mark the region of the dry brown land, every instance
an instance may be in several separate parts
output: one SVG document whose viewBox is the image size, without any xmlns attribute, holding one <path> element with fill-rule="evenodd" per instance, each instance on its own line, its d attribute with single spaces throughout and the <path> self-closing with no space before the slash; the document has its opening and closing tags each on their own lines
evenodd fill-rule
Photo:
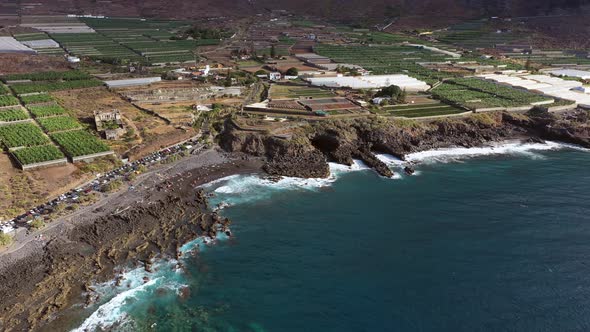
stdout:
<svg viewBox="0 0 590 332">
<path fill-rule="evenodd" d="M 13 74 L 37 72 L 50 71 L 61 71 L 70 70 L 67 62 L 63 57 L 19 54 L 4 53 L 0 53 L 0 74 Z"/>
<path fill-rule="evenodd" d="M 5 152 L 0 155 L 0 219 L 9 219 L 53 198 L 88 181 L 94 177 L 93 171 L 101 172 L 109 168 L 114 167 L 115 163 L 109 159 L 98 160 L 89 164 L 72 164 L 29 171 L 21 171 L 13 165 L 12 161 Z"/>
<path fill-rule="evenodd" d="M 93 111 L 109 111 L 115 109 L 120 110 L 123 115 L 127 128 L 132 129 L 133 135 L 118 141 L 107 141 L 118 154 L 134 160 L 167 146 L 191 137 L 196 134 L 192 128 L 179 128 L 169 124 L 164 120 L 147 112 L 142 111 L 124 99 L 118 94 L 102 87 L 88 89 L 64 91 L 53 93 L 61 105 L 68 110 L 81 121 L 93 127 Z"/>
</svg>

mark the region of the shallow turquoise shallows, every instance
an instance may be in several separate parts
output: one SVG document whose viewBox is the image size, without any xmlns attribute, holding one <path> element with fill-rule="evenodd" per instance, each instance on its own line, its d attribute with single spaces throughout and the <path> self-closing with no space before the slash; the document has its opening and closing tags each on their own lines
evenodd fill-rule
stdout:
<svg viewBox="0 0 590 332">
<path fill-rule="evenodd" d="M 116 303 L 110 302 L 109 317 L 85 317 L 87 326 L 95 326 L 88 319 L 117 321 L 121 329 L 170 331 L 460 331 L 590 331 L 590 152 L 565 148 L 557 151 L 530 151 L 474 157 L 456 156 L 422 160 L 416 176 L 385 180 L 369 170 L 349 171 L 335 167 L 336 179 L 306 182 L 287 179 L 271 186 L 253 176 L 234 177 L 214 184 L 207 189 L 216 193 L 215 202 L 229 204 L 221 213 L 233 220 L 233 237 L 185 257 L 186 273 L 174 272 L 164 261 L 155 282 Z"/>
</svg>

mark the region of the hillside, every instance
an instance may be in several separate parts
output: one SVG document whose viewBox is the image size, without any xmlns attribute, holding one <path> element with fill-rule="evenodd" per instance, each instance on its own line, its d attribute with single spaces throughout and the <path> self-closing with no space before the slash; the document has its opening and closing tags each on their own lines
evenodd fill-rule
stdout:
<svg viewBox="0 0 590 332">
<path fill-rule="evenodd" d="M 421 0 L 414 1 L 402 0 L 368 0 L 364 1 L 342 0 L 195 0 L 191 1 L 177 0 L 42 0 L 32 2 L 20 0 L 7 0 L 2 6 L 7 9 L 19 8 L 21 14 L 62 14 L 67 13 L 130 16 L 185 18 L 228 16 L 246 16 L 278 9 L 284 9 L 297 14 L 340 19 L 371 17 L 377 19 L 396 16 L 412 16 L 417 15 L 441 17 L 474 17 L 486 15 L 526 16 L 560 13 L 564 11 L 576 12 L 582 7 L 590 4 L 590 0 L 540 0 L 536 1 L 518 0 Z"/>
</svg>

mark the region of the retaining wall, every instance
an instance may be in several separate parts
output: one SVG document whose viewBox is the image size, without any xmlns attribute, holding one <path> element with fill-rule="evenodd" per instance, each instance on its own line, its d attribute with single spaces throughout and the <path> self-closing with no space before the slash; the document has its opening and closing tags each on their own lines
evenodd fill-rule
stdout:
<svg viewBox="0 0 590 332">
<path fill-rule="evenodd" d="M 55 160 L 44 162 L 31 164 L 23 165 L 19 162 L 17 158 L 14 158 L 17 162 L 22 170 L 30 170 L 49 167 L 66 165 L 69 161 L 65 158 Z"/>
<path fill-rule="evenodd" d="M 107 151 L 105 152 L 104 152 L 93 154 L 75 157 L 72 157 L 71 159 L 73 163 L 82 161 L 89 162 L 97 158 L 110 155 L 114 155 L 114 151 Z"/>
</svg>

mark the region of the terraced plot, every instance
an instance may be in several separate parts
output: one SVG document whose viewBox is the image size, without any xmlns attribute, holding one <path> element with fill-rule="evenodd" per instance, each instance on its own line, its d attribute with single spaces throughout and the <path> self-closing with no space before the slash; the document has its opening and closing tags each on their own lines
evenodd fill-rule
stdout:
<svg viewBox="0 0 590 332">
<path fill-rule="evenodd" d="M 20 98 L 22 102 L 26 105 L 34 104 L 47 103 L 52 102 L 55 100 L 50 95 L 46 94 L 38 94 L 34 95 L 29 95 L 21 96 Z"/>
<path fill-rule="evenodd" d="M 29 116 L 26 111 L 19 107 L 20 108 L 8 109 L 0 109 L 0 122 L 10 122 L 29 119 Z"/>
<path fill-rule="evenodd" d="M 455 79 L 446 81 L 442 84 L 431 91 L 434 96 L 445 101 L 462 105 L 471 109 L 484 108 L 505 108 L 525 106 L 549 100 L 549 98 L 529 92 L 500 85 L 490 82 L 473 78 L 457 78 Z"/>
<path fill-rule="evenodd" d="M 49 139 L 42 131 L 39 127 L 31 123 L 19 123 L 17 124 L 13 124 L 2 126 L 0 126 L 0 140 L 6 148 L 26 147 L 42 145 L 50 143 Z"/>
<path fill-rule="evenodd" d="M 459 114 L 467 112 L 466 110 L 457 108 L 450 105 L 443 104 L 439 103 L 434 104 L 420 105 L 415 105 L 395 107 L 387 108 L 387 115 L 391 116 L 413 118 L 424 117 L 439 116 Z"/>
<path fill-rule="evenodd" d="M 28 108 L 35 118 L 41 118 L 50 116 L 61 115 L 65 114 L 67 112 L 62 107 L 56 104 L 52 104 L 54 105 L 47 105 L 29 106 Z"/>
<path fill-rule="evenodd" d="M 16 97 L 9 95 L 3 95 L 5 96 L 0 96 L 0 107 L 11 106 L 19 105 L 19 101 Z"/>
<path fill-rule="evenodd" d="M 65 158 L 64 154 L 54 145 L 45 145 L 41 146 L 28 147 L 12 151 L 11 150 L 11 154 L 18 160 L 21 165 L 27 165 L 57 160 Z"/>
<path fill-rule="evenodd" d="M 57 116 L 55 117 L 51 117 L 38 119 L 37 121 L 46 132 L 51 133 L 55 132 L 76 129 L 81 129 L 81 124 L 73 118 L 68 116 Z"/>
<path fill-rule="evenodd" d="M 316 49 L 316 53 L 330 58 L 337 63 L 345 63 L 359 65 L 377 75 L 382 74 L 406 74 L 430 84 L 432 84 L 444 78 L 448 78 L 449 74 L 440 73 L 425 68 L 418 64 L 420 62 L 440 62 L 451 60 L 448 56 L 426 50 L 408 46 L 348 46 L 326 45 L 319 45 Z"/>
<path fill-rule="evenodd" d="M 82 130 L 77 131 L 68 131 L 51 134 L 51 138 L 59 145 L 61 146 L 68 157 L 77 157 L 110 151 L 110 147 L 99 139 L 87 132 Z"/>
<path fill-rule="evenodd" d="M 94 87 L 104 85 L 104 82 L 94 79 L 89 79 L 87 80 L 57 81 L 41 81 L 29 83 L 17 83 L 11 85 L 12 89 L 19 95 L 32 93 L 47 92 L 78 89 Z"/>
<path fill-rule="evenodd" d="M 321 89 L 304 86 L 272 85 L 269 91 L 269 97 L 273 99 L 297 99 L 302 97 L 325 98 L 333 97 L 335 95 L 329 91 Z"/>
</svg>

